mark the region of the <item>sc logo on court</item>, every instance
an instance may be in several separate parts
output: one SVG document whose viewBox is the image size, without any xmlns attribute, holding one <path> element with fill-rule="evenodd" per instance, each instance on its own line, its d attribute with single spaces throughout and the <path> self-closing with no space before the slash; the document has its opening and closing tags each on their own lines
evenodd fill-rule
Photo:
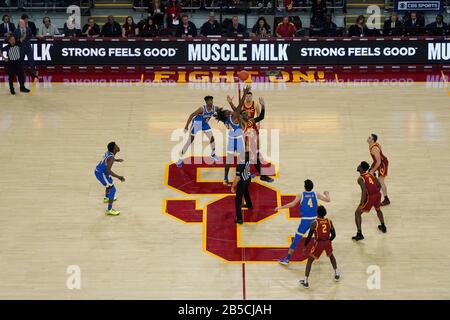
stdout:
<svg viewBox="0 0 450 320">
<path fill-rule="evenodd" d="M 286 238 L 286 246 L 247 246 L 241 243 L 241 234 L 243 227 L 235 223 L 235 197 L 231 192 L 230 187 L 223 185 L 222 181 L 214 180 L 206 180 L 202 178 L 202 173 L 211 170 L 223 170 L 225 160 L 220 163 L 208 164 L 193 156 L 179 169 L 175 163 L 166 164 L 164 185 L 182 195 L 182 197 L 163 199 L 163 213 L 185 224 L 202 224 L 202 250 L 207 253 L 225 262 L 239 263 L 246 262 L 276 262 L 284 256 L 290 244 L 290 238 Z M 280 204 L 285 204 L 293 200 L 294 195 L 282 195 L 278 190 L 256 181 L 251 184 L 250 192 L 254 201 L 254 207 L 251 212 L 244 211 L 244 224 L 250 225 L 269 220 L 278 215 L 283 214 L 289 219 L 300 219 L 298 207 L 287 209 L 276 213 L 272 210 Z M 294 255 L 292 261 L 303 261 L 308 257 L 298 250 Z M 214 199 L 201 206 L 199 200 L 206 197 Z M 272 170 L 275 175 L 275 168 L 271 165 L 267 170 Z"/>
</svg>

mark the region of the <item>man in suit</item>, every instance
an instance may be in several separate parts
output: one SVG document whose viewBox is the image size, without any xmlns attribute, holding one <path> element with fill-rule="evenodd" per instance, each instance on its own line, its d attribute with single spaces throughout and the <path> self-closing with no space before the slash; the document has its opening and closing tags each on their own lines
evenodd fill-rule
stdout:
<svg viewBox="0 0 450 320">
<path fill-rule="evenodd" d="M 13 23 L 10 22 L 10 18 L 6 13 L 2 18 L 2 23 L 0 26 L 0 35 L 6 37 L 9 33 L 13 33 L 15 31 L 15 27 Z"/>
<path fill-rule="evenodd" d="M 405 35 L 420 35 L 424 33 L 425 26 L 424 19 L 423 17 L 419 17 L 416 12 L 411 12 L 409 18 L 406 18 L 405 25 L 406 32 L 407 34 Z"/>
<path fill-rule="evenodd" d="M 394 12 L 388 20 L 385 20 L 383 28 L 383 35 L 386 36 L 398 36 L 402 35 L 402 24 L 398 19 L 398 14 Z"/>
<path fill-rule="evenodd" d="M 31 73 L 33 77 L 37 77 L 36 72 L 33 51 L 31 44 L 32 34 L 30 27 L 27 27 L 26 22 L 23 18 L 19 22 L 18 28 L 14 32 L 14 36 L 17 40 L 21 46 L 21 50 L 22 58 L 26 55 L 28 59 L 28 63 L 31 69 Z"/>
<path fill-rule="evenodd" d="M 29 20 L 29 16 L 26 14 L 22 14 L 21 19 L 25 21 L 25 25 L 31 30 L 31 34 L 34 38 L 37 34 L 37 30 L 36 26 L 33 22 Z"/>
<path fill-rule="evenodd" d="M 440 14 L 436 16 L 436 21 L 427 25 L 427 33 L 434 36 L 442 36 L 446 34 L 448 26 L 443 20 L 443 15 Z"/>
</svg>

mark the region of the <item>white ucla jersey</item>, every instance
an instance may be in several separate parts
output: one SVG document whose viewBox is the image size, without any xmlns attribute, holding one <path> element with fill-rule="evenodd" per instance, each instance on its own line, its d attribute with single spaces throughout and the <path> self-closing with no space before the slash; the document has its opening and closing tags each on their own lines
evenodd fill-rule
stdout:
<svg viewBox="0 0 450 320">
<path fill-rule="evenodd" d="M 206 105 L 204 105 L 203 108 L 203 113 L 201 115 L 204 122 L 208 122 L 213 116 L 216 111 L 215 109 L 216 109 L 214 105 L 212 105 L 211 111 L 208 111 Z"/>
</svg>

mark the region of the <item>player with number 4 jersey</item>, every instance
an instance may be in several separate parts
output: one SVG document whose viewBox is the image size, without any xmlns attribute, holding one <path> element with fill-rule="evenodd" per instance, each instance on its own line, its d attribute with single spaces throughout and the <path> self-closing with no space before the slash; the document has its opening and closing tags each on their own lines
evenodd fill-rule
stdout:
<svg viewBox="0 0 450 320">
<path fill-rule="evenodd" d="M 287 256 L 280 260 L 279 263 L 283 265 L 288 265 L 291 259 L 292 255 L 301 239 L 307 232 L 310 228 L 311 223 L 317 218 L 318 199 L 325 202 L 330 202 L 329 192 L 325 190 L 324 195 L 312 191 L 314 186 L 313 182 L 308 179 L 304 181 L 304 185 L 305 191 L 299 194 L 297 194 L 294 200 L 286 205 L 275 208 L 275 212 L 279 211 L 279 210 L 293 207 L 300 202 L 300 212 L 301 220 L 293 241 L 289 249 Z"/>
<path fill-rule="evenodd" d="M 357 181 L 361 188 L 361 198 L 360 203 L 357 208 L 355 212 L 355 221 L 357 228 L 357 235 L 351 238 L 357 241 L 365 239 L 364 238 L 361 227 L 362 221 L 361 217 L 363 212 L 368 212 L 374 207 L 377 213 L 377 215 L 381 224 L 377 228 L 384 233 L 386 233 L 387 229 L 384 223 L 384 219 L 383 214 L 380 208 L 381 206 L 381 185 L 377 178 L 368 171 L 370 167 L 367 162 L 363 161 L 357 168 L 357 170 L 360 174 Z"/>
</svg>

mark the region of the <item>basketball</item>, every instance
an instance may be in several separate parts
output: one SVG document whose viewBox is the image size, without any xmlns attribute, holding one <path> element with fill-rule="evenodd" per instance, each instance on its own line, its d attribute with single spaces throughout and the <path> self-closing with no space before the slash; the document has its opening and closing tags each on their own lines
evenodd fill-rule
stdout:
<svg viewBox="0 0 450 320">
<path fill-rule="evenodd" d="M 243 70 L 241 71 L 240 71 L 237 73 L 238 77 L 241 81 L 246 81 L 249 77 L 249 73 L 247 71 Z"/>
</svg>

